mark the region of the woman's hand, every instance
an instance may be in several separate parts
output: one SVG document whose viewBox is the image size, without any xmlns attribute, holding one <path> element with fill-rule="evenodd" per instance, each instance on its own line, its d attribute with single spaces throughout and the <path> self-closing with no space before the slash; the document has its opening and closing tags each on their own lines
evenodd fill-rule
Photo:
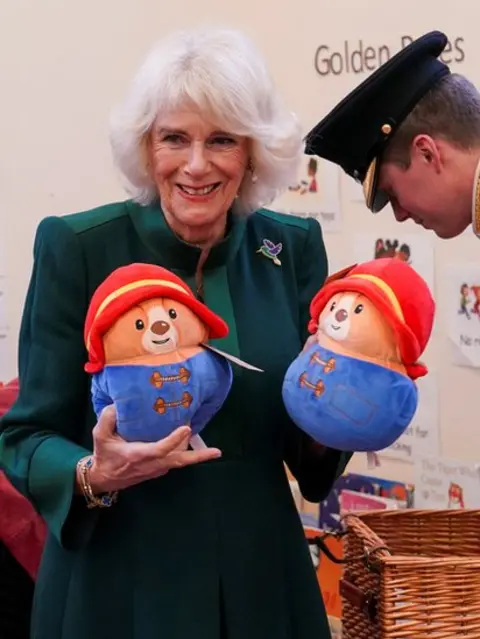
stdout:
<svg viewBox="0 0 480 639">
<path fill-rule="evenodd" d="M 90 470 L 90 481 L 93 492 L 97 494 L 119 490 L 166 474 L 169 470 L 221 457 L 221 451 L 214 448 L 207 448 L 193 451 L 187 450 L 189 440 L 191 436 L 191 429 L 185 425 L 177 429 L 167 437 L 155 443 L 145 443 L 127 442 L 116 433 L 116 412 L 114 406 L 108 406 L 103 410 L 97 423 L 93 430 L 94 454 L 93 464 Z"/>
</svg>

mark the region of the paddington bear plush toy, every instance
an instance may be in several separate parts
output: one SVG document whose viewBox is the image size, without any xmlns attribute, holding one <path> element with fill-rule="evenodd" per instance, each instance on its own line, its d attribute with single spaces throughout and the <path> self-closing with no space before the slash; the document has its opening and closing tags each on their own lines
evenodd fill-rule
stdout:
<svg viewBox="0 0 480 639">
<path fill-rule="evenodd" d="M 403 434 L 416 412 L 418 397 L 416 379 L 427 374 L 427 368 L 418 361 L 427 346 L 433 326 L 435 304 L 426 282 L 405 262 L 392 258 L 382 258 L 348 268 L 330 277 L 311 303 L 309 330 L 315 337 L 313 343 L 293 361 L 286 373 L 283 386 L 283 399 L 287 410 L 294 422 L 317 442 L 340 451 L 376 452 L 389 446 Z"/>
<path fill-rule="evenodd" d="M 117 412 L 117 431 L 127 441 L 153 442 L 165 437 L 181 425 L 189 425 L 195 437 L 199 433 L 222 406 L 230 390 L 232 382 L 232 368 L 227 358 L 207 344 L 208 340 L 228 335 L 228 326 L 222 319 L 197 300 L 188 286 L 173 273 L 159 266 L 138 263 L 118 268 L 108 276 L 96 290 L 91 300 L 85 324 L 85 340 L 89 357 L 85 370 L 92 375 L 92 399 L 97 418 L 105 405 L 114 404 Z"/>
</svg>

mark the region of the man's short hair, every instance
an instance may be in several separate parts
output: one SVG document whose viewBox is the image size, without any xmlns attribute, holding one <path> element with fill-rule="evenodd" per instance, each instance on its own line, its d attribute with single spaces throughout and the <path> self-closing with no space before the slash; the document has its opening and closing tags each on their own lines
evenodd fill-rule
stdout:
<svg viewBox="0 0 480 639">
<path fill-rule="evenodd" d="M 458 147 L 467 150 L 480 145 L 480 94 L 476 87 L 464 76 L 452 73 L 442 78 L 417 104 L 400 126 L 385 151 L 384 161 L 394 162 L 407 168 L 410 164 L 410 153 L 411 145 L 415 137 L 420 134 L 425 134 L 435 138 L 441 138 Z"/>
</svg>

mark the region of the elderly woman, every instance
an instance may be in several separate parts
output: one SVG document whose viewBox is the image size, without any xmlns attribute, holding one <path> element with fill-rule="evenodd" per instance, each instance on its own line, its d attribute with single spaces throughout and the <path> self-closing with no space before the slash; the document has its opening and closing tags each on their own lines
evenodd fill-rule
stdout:
<svg viewBox="0 0 480 639">
<path fill-rule="evenodd" d="M 44 219 L 38 227 L 34 247 L 34 265 L 23 317 L 20 340 L 20 396 L 1 424 L 0 460 L 13 484 L 30 499 L 47 524 L 49 532 L 38 577 L 33 617 L 34 639 L 296 639 L 329 637 L 327 621 L 310 556 L 282 462 L 286 462 L 309 501 L 323 500 L 348 459 L 337 451 L 317 447 L 291 423 L 282 404 L 281 387 L 286 368 L 305 343 L 309 302 L 326 277 L 327 263 L 320 225 L 314 220 L 281 215 L 263 208 L 295 180 L 303 146 L 298 121 L 282 106 L 262 59 L 240 33 L 212 30 L 177 34 L 152 51 L 138 73 L 126 101 L 113 118 L 111 136 L 114 158 L 124 178 L 130 199 L 76 214 Z M 87 306 L 94 290 L 114 268 L 133 262 L 157 263 L 177 273 L 230 327 L 230 335 L 214 345 L 263 369 L 264 374 L 235 368 L 234 384 L 225 405 L 201 434 L 208 448 L 192 450 L 187 447 L 190 431 L 185 427 L 156 443 L 127 443 L 115 432 L 115 411 L 107 406 L 96 425 L 91 403 L 83 330 Z M 92 453 L 91 487 L 96 496 L 118 491 L 118 499 L 109 507 L 88 507 L 79 480 L 78 463 Z M 270 241 L 280 249 L 275 256 L 268 248 Z"/>
</svg>

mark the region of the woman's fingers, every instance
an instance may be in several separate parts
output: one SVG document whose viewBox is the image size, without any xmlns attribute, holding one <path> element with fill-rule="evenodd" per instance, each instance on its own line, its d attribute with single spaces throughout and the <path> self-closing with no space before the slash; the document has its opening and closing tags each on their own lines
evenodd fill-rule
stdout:
<svg viewBox="0 0 480 639">
<path fill-rule="evenodd" d="M 181 426 L 172 432 L 171 434 L 155 443 L 149 444 L 148 443 L 149 457 L 161 458 L 166 456 L 186 442 L 187 442 L 191 435 L 191 429 L 187 426 Z"/>
<path fill-rule="evenodd" d="M 216 448 L 204 448 L 197 450 L 186 450 L 191 434 L 191 428 L 184 426 L 177 429 L 167 437 L 152 445 L 150 453 L 154 452 L 157 458 L 165 461 L 165 466 L 169 468 L 173 468 L 202 462 L 217 458 L 221 456 L 221 451 Z"/>
<path fill-rule="evenodd" d="M 214 448 L 207 448 L 199 450 L 193 451 L 172 452 L 168 457 L 164 459 L 166 465 L 170 468 L 178 468 L 208 461 L 221 457 L 221 450 Z"/>
</svg>

